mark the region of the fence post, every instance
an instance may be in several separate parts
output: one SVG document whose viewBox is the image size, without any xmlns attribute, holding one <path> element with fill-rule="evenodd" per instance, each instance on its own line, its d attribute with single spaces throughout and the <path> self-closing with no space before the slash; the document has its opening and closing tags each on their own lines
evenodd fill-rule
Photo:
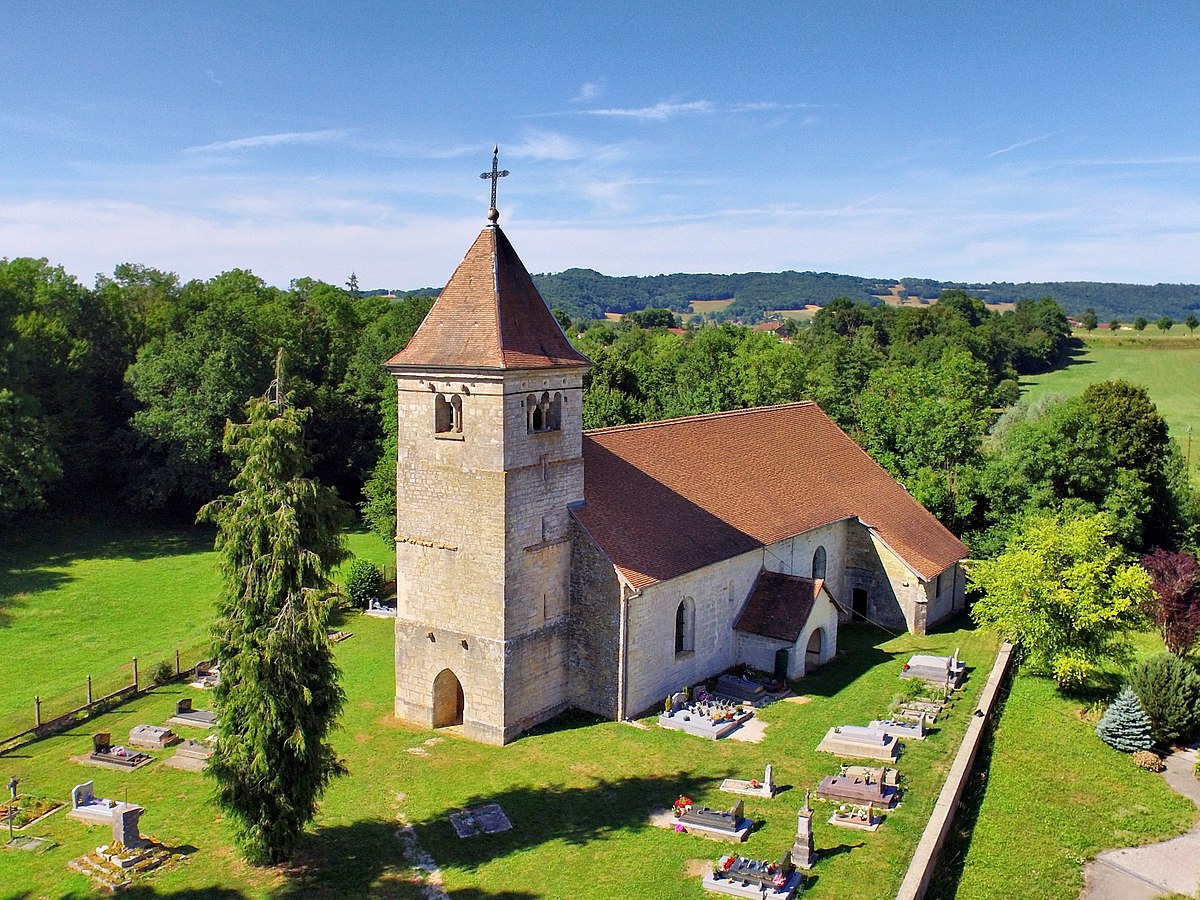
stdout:
<svg viewBox="0 0 1200 900">
<path fill-rule="evenodd" d="M 40 696 L 35 696 L 34 700 L 35 704 L 35 727 L 40 727 L 41 723 L 40 704 L 41 706 Z"/>
<path fill-rule="evenodd" d="M 138 660 L 136 656 L 132 657 L 133 679 L 133 684 L 134 692 L 138 693 Z"/>
<path fill-rule="evenodd" d="M 176 677 L 180 676 L 181 672 L 180 661 L 180 652 L 177 647 L 175 650 L 175 671 Z"/>
<path fill-rule="evenodd" d="M 87 704 L 90 708 L 93 702 L 92 677 L 89 673 L 87 677 Z"/>
</svg>

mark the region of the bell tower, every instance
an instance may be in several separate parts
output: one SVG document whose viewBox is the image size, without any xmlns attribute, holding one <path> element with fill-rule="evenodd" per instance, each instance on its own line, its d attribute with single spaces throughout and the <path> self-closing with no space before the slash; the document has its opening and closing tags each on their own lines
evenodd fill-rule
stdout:
<svg viewBox="0 0 1200 900">
<path fill-rule="evenodd" d="M 482 174 L 493 181 L 488 221 L 407 347 L 385 364 L 398 383 L 397 525 L 396 716 L 433 727 L 461 724 L 466 737 L 503 745 L 568 706 L 567 672 L 570 554 L 567 508 L 583 500 L 582 379 L 591 362 L 571 346 L 498 223 L 494 189 L 500 173 L 494 155 L 492 172 Z"/>
</svg>

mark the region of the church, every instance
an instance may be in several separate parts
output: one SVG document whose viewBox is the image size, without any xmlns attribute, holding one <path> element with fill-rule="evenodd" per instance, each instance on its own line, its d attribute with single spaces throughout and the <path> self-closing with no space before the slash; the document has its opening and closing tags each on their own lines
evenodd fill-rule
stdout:
<svg viewBox="0 0 1200 900">
<path fill-rule="evenodd" d="M 407 346 L 386 363 L 398 390 L 396 687 L 395 714 L 402 720 L 433 727 L 460 725 L 466 737 L 501 745 L 571 706 L 616 720 L 634 717 L 660 705 L 668 694 L 741 663 L 794 680 L 835 656 L 839 623 L 863 620 L 920 633 L 964 608 L 963 545 L 864 452 L 814 403 L 806 402 L 583 431 L 581 397 L 589 361 L 567 340 L 499 224 L 494 197 L 486 224 Z"/>
</svg>

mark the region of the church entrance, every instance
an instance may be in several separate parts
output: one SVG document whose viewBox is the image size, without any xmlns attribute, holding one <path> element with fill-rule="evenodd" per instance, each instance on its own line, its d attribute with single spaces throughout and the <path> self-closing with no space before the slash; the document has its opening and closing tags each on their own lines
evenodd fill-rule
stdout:
<svg viewBox="0 0 1200 900">
<path fill-rule="evenodd" d="M 444 669 L 435 678 L 433 684 L 433 728 L 462 724 L 465 703 L 462 685 L 456 675 L 449 669 Z"/>
<path fill-rule="evenodd" d="M 857 622 L 866 622 L 867 614 L 868 595 L 866 590 L 859 588 L 854 588 L 852 598 L 852 621 Z"/>
<path fill-rule="evenodd" d="M 780 681 L 786 681 L 788 677 L 789 648 L 781 648 L 775 652 L 774 673 L 774 677 Z"/>
<path fill-rule="evenodd" d="M 806 673 L 820 665 L 823 640 L 824 638 L 823 629 L 817 628 L 811 635 L 807 644 L 805 656 L 805 669 Z"/>
</svg>

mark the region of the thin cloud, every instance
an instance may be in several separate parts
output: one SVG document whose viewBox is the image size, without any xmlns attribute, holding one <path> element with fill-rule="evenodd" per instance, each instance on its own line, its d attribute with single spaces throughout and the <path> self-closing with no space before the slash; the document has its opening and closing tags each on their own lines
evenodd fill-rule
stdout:
<svg viewBox="0 0 1200 900">
<path fill-rule="evenodd" d="M 185 148 L 185 153 L 207 153 L 251 150 L 283 146 L 331 143 L 345 139 L 347 132 L 341 128 L 315 131 L 282 133 L 255 136 Z"/>
<path fill-rule="evenodd" d="M 602 85 L 595 82 L 584 82 L 581 86 L 576 96 L 570 100 L 574 103 L 587 102 L 596 99 L 602 92 Z"/>
<path fill-rule="evenodd" d="M 613 107 L 582 110 L 584 114 L 598 116 L 632 118 L 653 121 L 659 121 L 690 114 L 706 115 L 728 113 L 774 112 L 786 110 L 809 108 L 811 104 L 783 104 L 771 101 L 747 102 L 725 105 L 716 104 L 708 100 L 687 101 L 689 102 L 663 101 L 652 106 L 629 108 Z"/>
<path fill-rule="evenodd" d="M 987 154 L 988 159 L 994 157 L 1043 141 L 1052 136 L 1053 132 L 1015 143 L 1009 146 L 999 149 Z"/>
</svg>

